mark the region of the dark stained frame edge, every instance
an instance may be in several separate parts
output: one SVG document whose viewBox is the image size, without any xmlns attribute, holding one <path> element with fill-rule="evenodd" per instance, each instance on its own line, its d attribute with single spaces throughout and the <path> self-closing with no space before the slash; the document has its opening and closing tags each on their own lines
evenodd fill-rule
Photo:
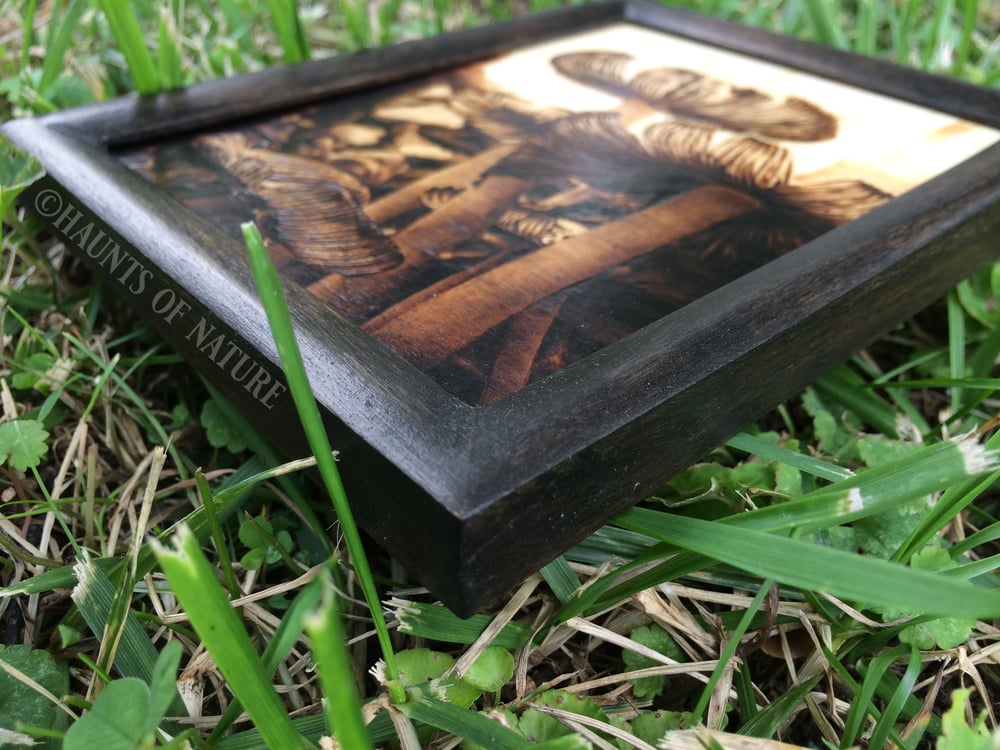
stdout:
<svg viewBox="0 0 1000 750">
<path fill-rule="evenodd" d="M 459 401 L 359 329 L 339 318 L 293 283 L 285 286 L 317 398 L 330 415 L 329 427 L 360 522 L 454 610 L 467 615 L 582 537 L 891 327 L 996 255 L 991 236 L 1000 228 L 1000 146 L 993 146 L 964 164 L 551 376 L 490 406 L 474 408 Z M 7 136 L 40 159 L 50 175 L 129 244 L 271 361 L 278 361 L 240 246 L 118 162 L 109 149 L 200 129 L 430 73 L 619 19 L 739 52 L 1000 128 L 1000 93 L 893 65 L 645 2 L 628 0 L 563 10 L 417 42 L 209 83 L 147 98 L 131 97 L 3 126 Z M 237 392 L 235 398 L 279 445 L 293 453 L 305 450 L 294 418 L 278 423 Z M 214 367 L 159 320 L 162 334 L 207 373 Z"/>
</svg>

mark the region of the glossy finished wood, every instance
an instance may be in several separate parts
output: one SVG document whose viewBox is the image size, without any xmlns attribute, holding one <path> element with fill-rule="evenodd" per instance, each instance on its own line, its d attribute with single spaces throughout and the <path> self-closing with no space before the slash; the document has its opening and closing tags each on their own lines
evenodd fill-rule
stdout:
<svg viewBox="0 0 1000 750">
<path fill-rule="evenodd" d="M 316 396 L 324 409 L 349 495 L 364 528 L 456 612 L 469 614 L 834 366 L 898 322 L 920 310 L 967 274 L 996 257 L 995 235 L 1000 226 L 1000 147 L 994 145 L 935 178 L 741 275 L 547 375 L 480 401 L 457 396 L 435 376 L 432 366 L 527 307 L 612 267 L 566 265 L 544 248 L 521 256 L 547 271 L 532 297 L 505 300 L 495 319 L 469 315 L 442 337 L 423 329 L 446 309 L 480 298 L 493 279 L 521 274 L 514 261 L 406 302 L 420 313 L 395 305 L 354 322 L 290 279 L 286 291 Z M 25 194 L 25 203 L 145 315 L 166 340 L 216 383 L 287 453 L 298 456 L 305 449 L 240 242 L 126 165 L 120 154 L 147 145 L 411 81 L 568 33 L 621 21 L 742 53 L 1000 129 L 1000 93 L 647 3 L 627 1 L 584 6 L 419 42 L 211 83 L 148 98 L 133 97 L 6 125 L 2 132 L 41 161 L 49 176 Z M 666 231 L 678 226 L 669 210 L 688 214 L 700 194 L 729 206 L 709 224 L 756 209 L 756 198 L 710 184 L 687 193 L 673 209 L 654 208 Z M 613 247 L 615 231 L 609 224 L 583 237 Z M 369 214 L 394 215 L 407 195 L 397 192 L 394 206 L 368 204 Z M 588 241 L 570 238 L 557 247 L 587 258 Z M 491 184 L 517 193 L 517 177 L 506 174 Z M 482 158 L 484 171 L 510 155 L 499 151 Z M 638 252 L 624 248 L 608 264 L 629 263 Z M 415 338 L 422 342 L 413 356 L 398 353 Z M 410 228 L 402 252 L 422 241 Z M 378 255 L 372 263 L 388 268 L 396 260 Z"/>
</svg>

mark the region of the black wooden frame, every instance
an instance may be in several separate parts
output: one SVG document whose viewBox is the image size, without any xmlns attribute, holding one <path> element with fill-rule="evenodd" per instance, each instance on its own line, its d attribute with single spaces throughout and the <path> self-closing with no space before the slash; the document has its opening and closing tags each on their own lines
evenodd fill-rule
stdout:
<svg viewBox="0 0 1000 750">
<path fill-rule="evenodd" d="M 292 283 L 286 289 L 316 396 L 326 412 L 349 494 L 363 526 L 450 607 L 466 615 L 620 512 L 778 403 L 786 399 L 996 255 L 995 234 L 1000 227 L 1000 145 L 994 145 L 967 162 L 561 371 L 487 407 L 470 407 Z M 272 362 L 278 361 L 241 246 L 117 161 L 109 151 L 427 74 L 615 20 L 635 23 L 902 99 L 1000 128 L 1000 92 L 636 0 L 573 8 L 417 42 L 192 86 L 179 92 L 127 98 L 4 125 L 5 135 L 38 158 L 49 175 L 30 195 L 56 184 L 179 288 L 178 293 L 199 302 L 210 317 Z M 270 412 L 237 388 L 226 391 L 279 446 L 294 454 L 305 449 L 290 403 Z M 215 367 L 158 315 L 150 322 L 209 377 Z"/>
</svg>

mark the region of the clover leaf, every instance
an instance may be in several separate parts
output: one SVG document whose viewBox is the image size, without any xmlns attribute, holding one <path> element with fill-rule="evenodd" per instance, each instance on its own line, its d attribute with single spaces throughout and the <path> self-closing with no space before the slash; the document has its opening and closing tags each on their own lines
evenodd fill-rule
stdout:
<svg viewBox="0 0 1000 750">
<path fill-rule="evenodd" d="M 40 421 L 29 419 L 16 419 L 0 424 L 0 465 L 7 461 L 13 468 L 22 471 L 37 466 L 47 451 L 47 444 L 48 434 Z"/>
</svg>

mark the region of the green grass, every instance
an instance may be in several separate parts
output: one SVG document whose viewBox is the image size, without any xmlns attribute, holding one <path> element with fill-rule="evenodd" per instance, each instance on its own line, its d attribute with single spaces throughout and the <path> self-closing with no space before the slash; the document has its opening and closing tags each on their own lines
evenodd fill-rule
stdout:
<svg viewBox="0 0 1000 750">
<path fill-rule="evenodd" d="M 113 731 L 120 747 L 313 748 L 334 734 L 344 747 L 452 747 L 460 736 L 483 747 L 652 747 L 670 731 L 674 742 L 728 743 L 730 732 L 815 746 L 998 747 L 974 716 L 998 700 L 991 650 L 1000 616 L 997 396 L 995 362 L 1000 351 L 1000 265 L 987 269 L 665 485 L 651 498 L 561 556 L 511 594 L 510 603 L 463 621 L 412 587 L 390 559 L 365 557 L 330 450 L 318 422 L 267 260 L 252 232 L 247 238 L 272 325 L 327 490 L 324 495 L 300 473 L 314 461 L 283 462 L 232 406 L 190 373 L 52 241 L 14 208 L 13 200 L 38 169 L 8 149 L 0 163 L 0 209 L 5 223 L 0 271 L 0 631 L 34 647 L 39 677 L 58 668 L 69 686 L 47 725 L 38 727 L 0 702 L 0 726 L 70 750 L 95 746 L 95 732 Z M 173 3 L 12 0 L 0 6 L 0 117 L 38 114 L 135 90 L 146 91 L 427 35 L 561 4 L 544 0 L 307 3 L 252 0 Z M 989 4 L 802 0 L 700 0 L 680 5 L 978 83 L 1000 85 L 1000 15 Z M 0 650 L 0 676 L 36 697 L 33 675 Z M 194 727 L 178 719 L 192 709 L 203 717 Z M 172 686 L 180 668 L 186 704 Z"/>
</svg>

